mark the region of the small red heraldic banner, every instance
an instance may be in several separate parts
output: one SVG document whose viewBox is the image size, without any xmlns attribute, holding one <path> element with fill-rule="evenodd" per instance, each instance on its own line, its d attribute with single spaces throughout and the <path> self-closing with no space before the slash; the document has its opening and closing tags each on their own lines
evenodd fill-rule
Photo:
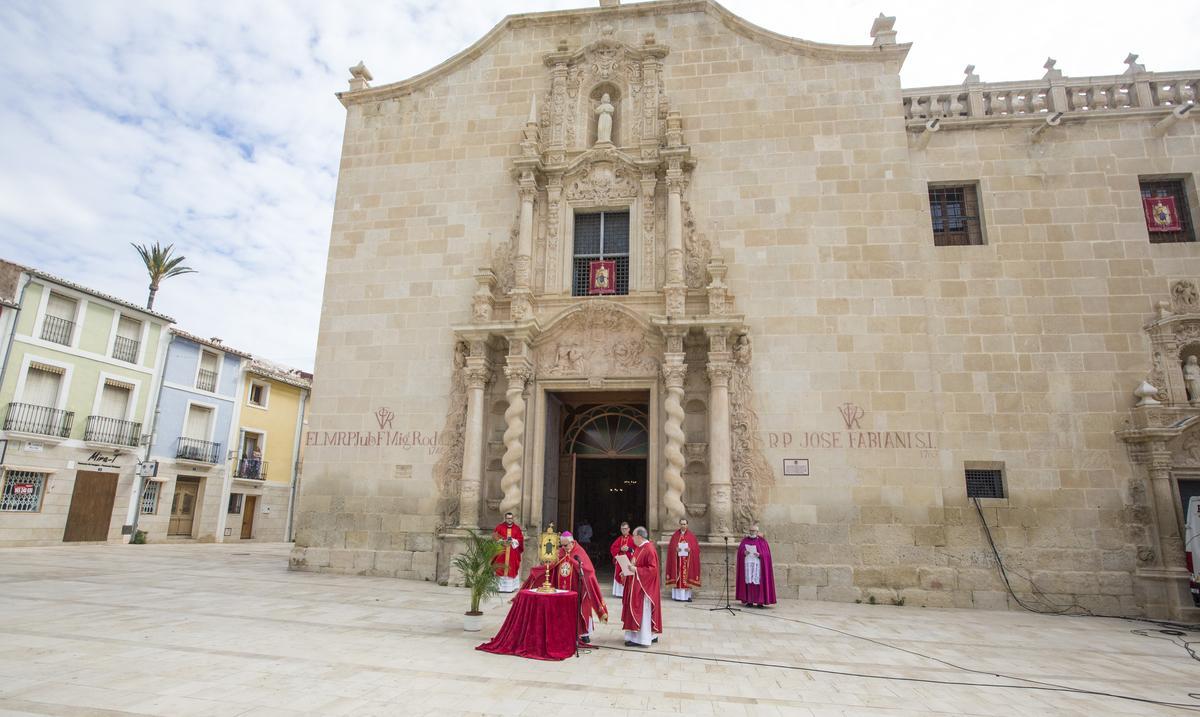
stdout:
<svg viewBox="0 0 1200 717">
<path fill-rule="evenodd" d="M 615 294 L 616 264 L 615 260 L 594 260 L 590 262 L 589 283 L 589 294 Z"/>
<path fill-rule="evenodd" d="M 1181 221 L 1176 209 L 1175 199 L 1171 197 L 1158 197 L 1144 197 L 1143 202 L 1148 232 L 1176 232 L 1182 230 Z"/>
</svg>

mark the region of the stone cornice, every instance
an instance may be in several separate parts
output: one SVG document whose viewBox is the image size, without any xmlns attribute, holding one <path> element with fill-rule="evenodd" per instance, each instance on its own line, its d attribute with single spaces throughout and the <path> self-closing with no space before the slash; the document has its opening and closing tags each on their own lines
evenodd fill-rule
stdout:
<svg viewBox="0 0 1200 717">
<path fill-rule="evenodd" d="M 664 0 L 658 2 L 533 13 L 509 15 L 471 46 L 429 70 L 404 80 L 376 87 L 335 93 L 344 106 L 408 95 L 480 58 L 508 29 L 576 23 L 580 20 L 654 16 L 699 12 L 712 16 L 733 32 L 776 49 L 809 56 L 848 61 L 892 60 L 902 64 L 910 48 L 910 43 L 880 46 L 827 44 L 798 39 L 772 32 L 740 18 L 712 0 Z"/>
</svg>

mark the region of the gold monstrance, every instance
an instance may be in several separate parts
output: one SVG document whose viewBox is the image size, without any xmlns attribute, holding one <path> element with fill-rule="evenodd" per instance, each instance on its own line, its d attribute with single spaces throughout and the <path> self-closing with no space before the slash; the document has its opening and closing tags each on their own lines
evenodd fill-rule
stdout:
<svg viewBox="0 0 1200 717">
<path fill-rule="evenodd" d="M 543 585 L 536 590 L 541 593 L 552 593 L 556 590 L 549 581 L 551 566 L 557 559 L 557 549 L 559 545 L 559 536 L 555 529 L 554 523 L 550 523 L 547 529 L 541 535 L 538 542 L 539 559 L 545 566 L 545 577 Z"/>
</svg>

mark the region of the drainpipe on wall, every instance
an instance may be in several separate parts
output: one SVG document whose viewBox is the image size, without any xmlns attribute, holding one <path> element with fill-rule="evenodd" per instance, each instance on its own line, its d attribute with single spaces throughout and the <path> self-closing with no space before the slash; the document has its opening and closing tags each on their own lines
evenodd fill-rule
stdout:
<svg viewBox="0 0 1200 717">
<path fill-rule="evenodd" d="M 175 340 L 175 334 L 171 333 L 168 326 L 169 339 L 162 360 L 162 365 L 157 389 L 153 415 L 151 422 L 145 449 L 143 462 L 150 463 L 152 447 L 154 443 L 160 412 L 161 399 L 171 347 Z M 132 495 L 132 515 L 128 522 L 130 541 L 136 535 L 145 479 L 138 475 L 135 473 Z"/>
<path fill-rule="evenodd" d="M 298 486 L 300 459 L 300 454 L 304 432 L 303 428 L 304 424 L 309 390 L 303 390 L 296 430 L 296 437 L 293 455 L 291 487 L 289 499 L 287 523 L 285 542 L 293 542 L 294 515 Z"/>
</svg>

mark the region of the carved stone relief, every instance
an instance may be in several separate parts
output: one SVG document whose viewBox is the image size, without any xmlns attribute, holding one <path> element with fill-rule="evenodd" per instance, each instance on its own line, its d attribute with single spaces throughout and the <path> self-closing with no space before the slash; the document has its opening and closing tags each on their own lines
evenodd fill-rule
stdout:
<svg viewBox="0 0 1200 717">
<path fill-rule="evenodd" d="M 685 282 L 689 289 L 704 289 L 708 283 L 707 265 L 712 255 L 713 249 L 709 240 L 698 232 L 696 221 L 689 204 L 685 201 L 683 205 L 684 212 L 685 272 Z"/>
<path fill-rule="evenodd" d="M 759 418 L 753 407 L 753 389 L 751 385 L 752 346 L 748 334 L 742 333 L 734 339 L 733 352 L 734 363 L 729 390 L 731 417 L 734 519 L 737 531 L 741 532 L 758 520 L 770 486 L 774 484 L 775 476 L 763 453 L 759 429 Z"/>
<path fill-rule="evenodd" d="M 563 320 L 535 348 L 535 361 L 539 375 L 551 377 L 578 377 L 647 376 L 656 373 L 661 351 L 658 340 L 615 304 L 591 299 Z"/>
<path fill-rule="evenodd" d="M 595 161 L 584 166 L 567 177 L 565 184 L 566 198 L 570 201 L 587 203 L 599 206 L 610 204 L 615 201 L 635 198 L 639 192 L 639 182 L 631 170 L 621 164 L 610 161 Z"/>
<path fill-rule="evenodd" d="M 456 342 L 454 350 L 451 385 L 448 402 L 447 415 L 443 430 L 446 442 L 439 446 L 440 454 L 432 472 L 437 491 L 440 526 L 438 531 L 458 524 L 461 474 L 463 461 L 467 400 L 466 382 L 464 375 L 469 350 L 466 342 Z"/>
<path fill-rule="evenodd" d="M 1190 280 L 1179 280 L 1171 284 L 1172 308 L 1175 313 L 1195 313 L 1200 312 L 1200 291 L 1198 291 L 1196 283 Z"/>
</svg>

